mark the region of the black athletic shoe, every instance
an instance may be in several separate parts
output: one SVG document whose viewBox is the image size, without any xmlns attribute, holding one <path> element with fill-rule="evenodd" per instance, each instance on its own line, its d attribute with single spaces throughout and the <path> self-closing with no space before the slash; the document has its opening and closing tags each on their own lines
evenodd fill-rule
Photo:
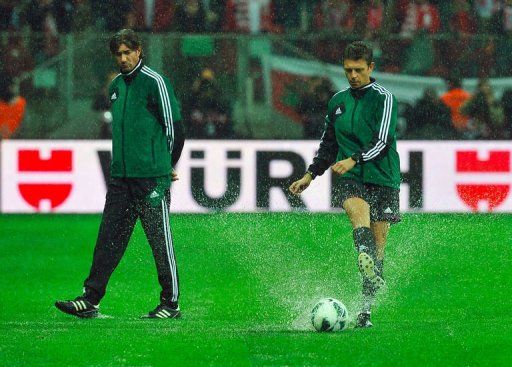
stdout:
<svg viewBox="0 0 512 367">
<path fill-rule="evenodd" d="M 84 298 L 80 296 L 73 300 L 63 301 L 58 301 L 54 304 L 58 309 L 65 313 L 76 316 L 80 318 L 93 318 L 98 317 L 98 313 L 99 307 L 96 305 L 94 305 Z"/>
<path fill-rule="evenodd" d="M 363 277 L 369 281 L 373 286 L 377 290 L 385 286 L 385 281 L 380 275 L 380 271 L 375 264 L 375 263 L 371 256 L 365 252 L 361 252 L 358 257 L 358 262 L 359 270 Z"/>
<path fill-rule="evenodd" d="M 368 328 L 373 327 L 373 323 L 371 321 L 371 314 L 368 312 L 362 312 L 358 314 L 357 321 L 355 327 L 358 328 Z"/>
<path fill-rule="evenodd" d="M 175 308 L 172 308 L 166 305 L 160 304 L 154 310 L 149 312 L 147 315 L 144 315 L 140 318 L 149 318 L 156 319 L 160 318 L 162 319 L 167 318 L 174 319 L 179 318 L 181 317 L 181 313 L 179 307 L 179 306 Z"/>
</svg>

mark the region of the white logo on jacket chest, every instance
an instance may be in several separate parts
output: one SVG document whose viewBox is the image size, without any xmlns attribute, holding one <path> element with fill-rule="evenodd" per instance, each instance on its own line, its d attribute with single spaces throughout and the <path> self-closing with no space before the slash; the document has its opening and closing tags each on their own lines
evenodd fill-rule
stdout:
<svg viewBox="0 0 512 367">
<path fill-rule="evenodd" d="M 340 107 L 338 107 L 335 113 L 335 115 L 341 115 L 343 113 Z"/>
<path fill-rule="evenodd" d="M 110 98 L 112 102 L 113 101 L 116 100 L 118 97 L 115 91 L 111 96 Z"/>
</svg>

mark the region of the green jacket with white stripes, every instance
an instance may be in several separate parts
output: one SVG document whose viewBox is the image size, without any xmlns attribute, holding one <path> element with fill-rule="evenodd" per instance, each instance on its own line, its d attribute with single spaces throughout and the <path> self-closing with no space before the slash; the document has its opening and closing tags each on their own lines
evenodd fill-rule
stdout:
<svg viewBox="0 0 512 367">
<path fill-rule="evenodd" d="M 397 151 L 396 142 L 397 103 L 394 96 L 371 77 L 370 84 L 358 89 L 347 88 L 335 94 L 328 103 L 328 113 L 325 119 L 325 127 L 318 152 L 308 169 L 314 176 L 321 175 L 335 162 L 352 157 L 358 162 L 350 171 L 343 175 L 339 179 L 351 179 L 359 182 L 391 187 L 399 190 L 401 180 L 399 156 Z"/>
<path fill-rule="evenodd" d="M 175 144 L 181 144 L 180 153 L 184 142 L 176 142 L 176 125 L 181 123 L 181 113 L 172 87 L 168 79 L 144 65 L 142 59 L 130 73 L 120 74 L 114 78 L 109 87 L 112 116 L 112 154 L 111 177 L 157 177 L 170 174 L 172 170 L 171 155 Z"/>
</svg>

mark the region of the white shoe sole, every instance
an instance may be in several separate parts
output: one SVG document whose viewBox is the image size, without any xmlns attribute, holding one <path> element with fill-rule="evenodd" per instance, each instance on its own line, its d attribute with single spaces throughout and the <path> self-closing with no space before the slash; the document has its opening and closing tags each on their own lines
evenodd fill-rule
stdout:
<svg viewBox="0 0 512 367">
<path fill-rule="evenodd" d="M 363 277 L 369 280 L 376 289 L 379 289 L 385 286 L 385 280 L 376 273 L 375 264 L 371 256 L 364 252 L 361 252 L 358 257 L 358 262 L 359 270 Z"/>
</svg>

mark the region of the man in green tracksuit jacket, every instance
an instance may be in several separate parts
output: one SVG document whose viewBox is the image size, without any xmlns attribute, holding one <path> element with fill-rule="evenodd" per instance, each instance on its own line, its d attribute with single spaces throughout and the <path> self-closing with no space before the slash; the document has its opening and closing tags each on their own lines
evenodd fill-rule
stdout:
<svg viewBox="0 0 512 367">
<path fill-rule="evenodd" d="M 124 29 L 115 34 L 110 41 L 110 49 L 122 72 L 114 78 L 109 88 L 109 93 L 113 118 L 112 127 L 112 154 L 111 177 L 108 187 L 104 209 L 89 276 L 84 283 L 84 294 L 72 300 L 56 302 L 56 306 L 63 312 L 83 318 L 98 317 L 99 302 L 104 297 L 108 280 L 124 254 L 136 221 L 140 219 L 154 256 L 161 290 L 159 306 L 143 317 L 152 318 L 176 318 L 181 316 L 178 304 L 179 289 L 175 255 L 169 222 L 170 184 L 178 178 L 173 169 L 179 158 L 184 142 L 180 110 L 173 89 L 168 79 L 144 65 L 141 43 L 136 33 L 131 30 Z"/>
<path fill-rule="evenodd" d="M 344 50 L 343 65 L 350 87 L 335 94 L 328 104 L 328 113 L 325 119 L 325 128 L 317 154 L 305 175 L 290 186 L 290 191 L 295 194 L 299 194 L 308 187 L 315 177 L 324 173 L 329 167 L 340 176 L 338 180 L 342 205 L 352 224 L 354 241 L 358 254 L 358 264 L 363 280 L 363 302 L 362 309 L 358 316 L 357 327 L 371 327 L 370 312 L 377 290 L 385 284 L 383 277 L 383 262 L 386 240 L 390 224 L 400 221 L 399 208 L 400 165 L 396 142 L 397 102 L 392 94 L 370 77 L 374 67 L 372 50 L 366 43 L 357 41 L 351 44 Z"/>
</svg>

